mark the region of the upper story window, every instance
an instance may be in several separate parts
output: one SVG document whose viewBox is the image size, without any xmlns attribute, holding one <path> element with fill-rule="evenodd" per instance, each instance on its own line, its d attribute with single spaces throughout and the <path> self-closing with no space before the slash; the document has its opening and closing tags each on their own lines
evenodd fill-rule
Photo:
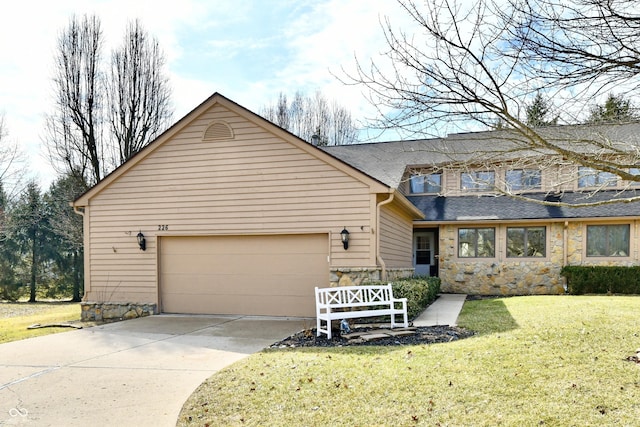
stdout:
<svg viewBox="0 0 640 427">
<path fill-rule="evenodd" d="M 630 168 L 629 170 L 629 174 L 636 175 L 640 175 L 640 167 L 636 167 L 634 168 Z M 639 185 L 640 185 L 640 181 L 632 181 L 632 185 L 636 186 Z"/>
<path fill-rule="evenodd" d="M 625 257 L 629 256 L 630 250 L 630 228 L 629 224 L 623 224 L 621 225 L 591 225 L 587 226 L 587 234 L 586 253 L 587 257 Z"/>
<path fill-rule="evenodd" d="M 495 257 L 495 228 L 460 228 L 458 231 L 458 257 L 463 258 L 490 258 Z"/>
<path fill-rule="evenodd" d="M 412 175 L 410 179 L 410 193 L 440 193 L 442 188 L 442 174 L 438 173 L 431 174 Z"/>
<path fill-rule="evenodd" d="M 460 180 L 462 190 L 477 191 L 487 191 L 492 190 L 495 186 L 495 172 L 491 171 L 476 171 L 472 172 L 465 172 L 461 174 L 461 182 Z"/>
<path fill-rule="evenodd" d="M 618 177 L 614 174 L 608 172 L 600 171 L 587 167 L 579 167 L 578 174 L 578 188 L 593 187 L 605 187 L 616 186 Z"/>
<path fill-rule="evenodd" d="M 510 170 L 506 171 L 505 177 L 507 189 L 513 191 L 540 189 L 541 187 L 541 171 L 533 169 L 522 169 L 518 170 Z"/>
</svg>

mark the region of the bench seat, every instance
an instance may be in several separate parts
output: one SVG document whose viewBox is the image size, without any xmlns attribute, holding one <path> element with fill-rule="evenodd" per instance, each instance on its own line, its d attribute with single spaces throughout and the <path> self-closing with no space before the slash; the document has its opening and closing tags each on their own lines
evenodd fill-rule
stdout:
<svg viewBox="0 0 640 427">
<path fill-rule="evenodd" d="M 331 327 L 331 321 L 352 318 L 373 317 L 390 315 L 392 328 L 401 325 L 395 320 L 395 315 L 403 315 L 402 327 L 408 327 L 407 310 L 407 298 L 394 298 L 391 284 L 386 285 L 358 286 L 352 286 L 325 288 L 315 288 L 316 302 L 317 336 L 324 332 L 330 340 L 332 336 Z M 343 310 L 354 308 L 358 310 L 348 311 Z M 324 321 L 325 327 L 321 326 Z"/>
</svg>

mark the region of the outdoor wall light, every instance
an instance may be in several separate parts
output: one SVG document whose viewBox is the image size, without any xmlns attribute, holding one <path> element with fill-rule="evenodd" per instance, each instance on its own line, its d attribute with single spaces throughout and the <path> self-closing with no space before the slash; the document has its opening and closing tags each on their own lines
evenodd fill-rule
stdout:
<svg viewBox="0 0 640 427">
<path fill-rule="evenodd" d="M 145 251 L 146 249 L 146 241 L 144 235 L 140 231 L 137 235 L 137 240 L 140 250 Z"/>
<path fill-rule="evenodd" d="M 340 232 L 341 238 L 341 240 L 343 244 L 344 249 L 346 250 L 348 249 L 349 239 L 349 231 L 345 228 Z"/>
</svg>

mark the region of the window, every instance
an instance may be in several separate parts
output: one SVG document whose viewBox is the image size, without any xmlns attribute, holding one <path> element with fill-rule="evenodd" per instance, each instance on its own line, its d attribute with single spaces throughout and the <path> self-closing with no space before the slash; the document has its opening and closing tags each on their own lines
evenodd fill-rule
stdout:
<svg viewBox="0 0 640 427">
<path fill-rule="evenodd" d="M 616 186 L 617 182 L 617 176 L 614 174 L 608 172 L 598 171 L 588 167 L 579 167 L 578 176 L 578 188 L 591 187 Z"/>
<path fill-rule="evenodd" d="M 629 173 L 633 175 L 640 175 L 640 168 L 638 167 L 634 167 L 636 168 L 631 168 L 629 169 Z M 631 185 L 637 186 L 640 185 L 640 181 L 632 181 Z"/>
<path fill-rule="evenodd" d="M 490 258 L 495 256 L 495 228 L 460 228 L 458 231 L 458 256 L 461 258 Z"/>
<path fill-rule="evenodd" d="M 507 257 L 542 257 L 546 256 L 546 227 L 507 227 Z"/>
<path fill-rule="evenodd" d="M 461 176 L 461 190 L 480 191 L 484 191 L 493 189 L 495 184 L 495 172 L 491 171 L 480 171 L 476 172 L 462 173 Z"/>
<path fill-rule="evenodd" d="M 541 189 L 541 170 L 525 169 L 523 170 L 510 170 L 506 172 L 506 183 L 509 190 L 515 191 L 535 189 Z"/>
<path fill-rule="evenodd" d="M 587 257 L 594 257 L 605 256 L 608 257 L 624 257 L 629 256 L 630 240 L 630 227 L 627 223 L 622 225 L 593 225 L 587 226 Z"/>
<path fill-rule="evenodd" d="M 438 173 L 433 174 L 419 175 L 412 175 L 410 179 L 410 193 L 441 193 L 442 174 Z"/>
<path fill-rule="evenodd" d="M 431 254 L 432 250 L 432 242 L 431 244 L 432 239 L 428 236 L 416 235 L 416 248 L 415 252 L 416 260 L 416 264 L 431 264 L 431 260 L 432 258 Z"/>
</svg>

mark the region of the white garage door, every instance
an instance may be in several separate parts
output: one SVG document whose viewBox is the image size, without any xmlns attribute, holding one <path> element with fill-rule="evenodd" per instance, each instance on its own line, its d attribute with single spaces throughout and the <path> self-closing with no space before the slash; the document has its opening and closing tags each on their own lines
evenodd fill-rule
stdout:
<svg viewBox="0 0 640 427">
<path fill-rule="evenodd" d="M 160 237 L 160 262 L 159 282 L 162 312 L 167 313 L 232 314 L 283 316 L 315 316 L 314 286 L 326 287 L 329 282 L 328 249 L 328 236 L 324 234 L 312 235 L 227 236 L 221 237 Z"/>
</svg>

